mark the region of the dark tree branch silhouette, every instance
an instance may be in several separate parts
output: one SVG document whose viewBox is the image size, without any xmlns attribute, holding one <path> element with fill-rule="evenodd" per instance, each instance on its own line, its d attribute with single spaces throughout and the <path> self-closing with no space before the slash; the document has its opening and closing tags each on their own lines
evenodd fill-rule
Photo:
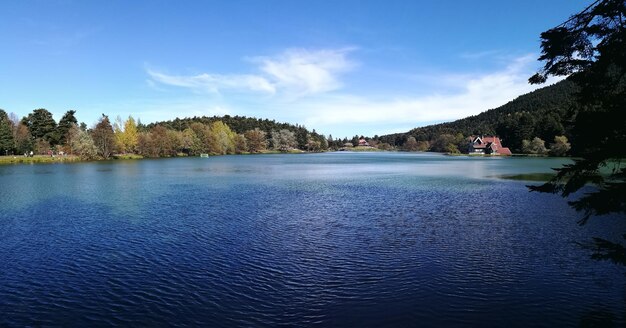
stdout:
<svg viewBox="0 0 626 328">
<path fill-rule="evenodd" d="M 578 85 L 577 101 L 580 106 L 572 132 L 574 153 L 582 157 L 570 164 L 558 169 L 555 178 L 540 186 L 528 186 L 534 191 L 557 193 L 567 197 L 582 189 L 585 193 L 569 202 L 572 207 L 584 213 L 580 223 L 585 224 L 591 216 L 613 213 L 626 214 L 626 166 L 624 162 L 626 155 L 626 115 L 625 111 L 626 97 L 626 29 L 624 23 L 626 15 L 626 0 L 598 0 L 560 25 L 541 34 L 541 42 L 542 53 L 538 59 L 546 63 L 540 71 L 529 79 L 530 84 L 543 83 L 550 76 L 569 76 L 569 80 Z M 597 259 L 611 259 L 617 263 L 623 263 L 626 258 L 625 248 L 604 240 L 596 239 Z M 592 188 L 582 188 L 591 184 Z"/>
</svg>

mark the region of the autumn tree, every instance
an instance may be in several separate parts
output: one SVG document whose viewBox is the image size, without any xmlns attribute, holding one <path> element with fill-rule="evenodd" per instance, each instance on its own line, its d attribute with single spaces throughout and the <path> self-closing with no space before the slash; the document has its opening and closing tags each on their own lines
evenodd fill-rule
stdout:
<svg viewBox="0 0 626 328">
<path fill-rule="evenodd" d="M 417 144 L 417 150 L 420 151 L 427 151 L 430 147 L 430 142 L 428 141 L 418 141 Z"/>
<path fill-rule="evenodd" d="M 69 141 L 70 141 L 71 153 L 78 155 L 82 159 L 86 160 L 90 160 L 95 159 L 98 155 L 99 150 L 96 146 L 92 137 L 88 132 L 82 129 L 75 124 L 70 127 L 70 130 L 68 131 Z"/>
<path fill-rule="evenodd" d="M 211 133 L 210 128 L 203 123 L 195 122 L 190 125 L 190 129 L 196 134 L 197 139 L 195 139 L 197 143 L 194 147 L 197 153 L 206 153 L 210 152 L 209 147 L 211 143 L 211 139 L 212 137 Z"/>
<path fill-rule="evenodd" d="M 104 159 L 108 159 L 112 154 L 114 150 L 115 146 L 115 135 L 111 124 L 107 115 L 102 114 L 101 118 L 92 131 L 91 135 L 96 146 L 98 150 L 98 155 L 102 156 Z"/>
<path fill-rule="evenodd" d="M 210 129 L 210 139 L 209 148 L 212 153 L 223 155 L 224 154 L 231 154 L 235 152 L 235 135 L 228 126 L 221 121 L 216 121 L 211 124 Z"/>
<path fill-rule="evenodd" d="M 182 149 L 182 132 L 180 131 L 173 130 L 167 129 L 166 135 L 169 148 L 167 149 L 166 150 L 166 156 L 178 156 L 179 151 Z"/>
<path fill-rule="evenodd" d="M 247 141 L 244 135 L 242 134 L 235 134 L 234 139 L 235 153 L 239 154 L 247 152 L 248 147 L 247 145 Z"/>
<path fill-rule="evenodd" d="M 120 116 L 118 115 L 115 120 L 113 124 L 113 128 L 115 139 L 115 148 L 118 153 L 126 153 L 125 148 L 124 142 L 123 138 L 124 130 L 123 128 L 124 124 Z"/>
<path fill-rule="evenodd" d="M 182 132 L 181 141 L 181 149 L 189 155 L 197 155 L 203 152 L 201 148 L 202 143 L 192 128 L 187 128 Z"/>
<path fill-rule="evenodd" d="M 68 154 L 75 154 L 74 147 L 74 143 L 75 141 L 78 137 L 78 132 L 81 131 L 78 125 L 73 123 L 70 127 L 70 128 L 66 134 L 66 147 L 65 149 Z"/>
<path fill-rule="evenodd" d="M 139 134 L 138 138 L 137 153 L 145 157 L 156 157 L 156 155 L 153 155 L 154 151 L 154 147 L 152 145 L 152 136 L 150 132 L 143 132 Z"/>
<path fill-rule="evenodd" d="M 522 143 L 522 152 L 528 154 L 546 154 L 548 151 L 545 146 L 545 141 L 537 137 L 535 137 L 531 141 L 527 140 L 523 140 Z"/>
<path fill-rule="evenodd" d="M 16 153 L 20 154 L 27 153 L 32 150 L 33 144 L 33 139 L 28 127 L 18 120 L 13 120 L 13 130 L 14 146 Z"/>
<path fill-rule="evenodd" d="M 271 141 L 272 145 L 275 150 L 286 151 L 297 147 L 298 144 L 295 133 L 286 129 L 283 129 L 278 131 L 272 131 L 271 136 Z"/>
<path fill-rule="evenodd" d="M 404 149 L 408 151 L 417 151 L 418 149 L 418 144 L 415 138 L 416 137 L 411 136 L 409 137 L 408 137 L 406 142 L 404 145 Z"/>
<path fill-rule="evenodd" d="M 565 156 L 570 149 L 571 149 L 571 145 L 568 141 L 567 137 L 563 136 L 555 136 L 554 139 L 554 143 L 551 143 L 549 152 L 551 156 Z"/>
<path fill-rule="evenodd" d="M 313 135 L 309 134 L 308 136 L 307 134 L 306 150 L 310 152 L 310 151 L 314 151 L 316 152 L 321 150 L 322 144 L 320 141 L 313 137 Z M 323 139 L 325 138 L 320 138 Z"/>
<path fill-rule="evenodd" d="M 138 139 L 138 131 L 137 124 L 132 116 L 129 116 L 127 120 L 125 121 L 124 125 L 124 129 L 122 141 L 123 141 L 124 151 L 127 152 L 134 153 L 136 150 Z"/>
<path fill-rule="evenodd" d="M 138 139 L 138 130 L 137 125 L 133 117 L 129 116 L 127 120 L 123 121 L 120 116 L 117 116 L 113 128 L 115 136 L 115 141 L 117 150 L 122 153 L 132 153 L 136 152 L 137 145 Z"/>
<path fill-rule="evenodd" d="M 249 152 L 254 153 L 264 151 L 267 147 L 266 133 L 258 128 L 253 129 L 255 130 L 249 130 L 244 134 L 246 139 Z"/>
</svg>

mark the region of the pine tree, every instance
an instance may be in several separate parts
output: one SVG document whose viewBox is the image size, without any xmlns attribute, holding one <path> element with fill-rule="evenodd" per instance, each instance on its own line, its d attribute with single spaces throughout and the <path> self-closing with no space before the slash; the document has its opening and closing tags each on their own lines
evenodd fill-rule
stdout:
<svg viewBox="0 0 626 328">
<path fill-rule="evenodd" d="M 14 146 L 14 141 L 12 129 L 12 125 L 7 114 L 4 110 L 0 109 L 0 155 L 5 155 L 13 152 Z"/>
<path fill-rule="evenodd" d="M 22 119 L 22 123 L 26 125 L 30 131 L 31 134 L 34 139 L 42 139 L 48 142 L 52 146 L 57 144 L 59 138 L 56 129 L 57 125 L 50 112 L 45 109 L 41 108 L 35 110 L 27 116 Z"/>
<path fill-rule="evenodd" d="M 67 143 L 66 136 L 67 138 L 67 134 L 74 124 L 79 124 L 75 116 L 76 111 L 72 110 L 68 110 L 64 115 L 59 122 L 56 133 L 58 137 L 59 144 L 63 145 Z"/>
<path fill-rule="evenodd" d="M 568 203 L 578 211 L 584 211 L 584 216 L 580 221 L 583 225 L 591 216 L 612 213 L 626 214 L 626 166 L 622 163 L 626 155 L 626 65 L 626 2 L 622 0 L 597 0 L 585 9 L 574 15 L 564 23 L 541 34 L 542 44 L 542 53 L 539 59 L 545 62 L 544 68 L 528 80 L 532 83 L 544 83 L 548 76 L 562 76 L 571 75 L 569 79 L 576 83 L 580 89 L 577 95 L 577 100 L 581 107 L 571 134 L 576 151 L 582 158 L 557 170 L 556 177 L 544 185 L 530 188 L 536 191 L 558 193 L 565 198 L 591 182 L 595 187 L 595 191 L 587 192 L 581 197 Z M 626 247 L 604 240 L 596 238 L 596 258 L 610 259 L 626 265 Z M 606 175 L 601 173 L 601 168 L 608 168 L 610 174 Z"/>
</svg>

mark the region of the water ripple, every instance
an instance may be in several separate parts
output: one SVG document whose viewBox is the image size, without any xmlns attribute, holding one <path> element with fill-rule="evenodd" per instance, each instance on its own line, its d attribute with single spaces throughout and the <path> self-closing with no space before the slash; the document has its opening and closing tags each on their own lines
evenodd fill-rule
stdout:
<svg viewBox="0 0 626 328">
<path fill-rule="evenodd" d="M 610 264 L 593 262 L 574 243 L 594 235 L 617 236 L 616 229 L 597 224 L 581 230 L 572 218 L 576 215 L 559 199 L 549 195 L 529 194 L 521 183 L 458 175 L 465 161 L 397 154 L 338 157 L 254 157 L 262 162 L 252 165 L 239 157 L 224 157 L 209 161 L 143 161 L 138 164 L 76 164 L 70 171 L 58 166 L 33 171 L 37 178 L 32 186 L 10 183 L 21 167 L 11 167 L 12 175 L 0 174 L 0 179 L 12 188 L 0 191 L 3 198 L 12 200 L 0 217 L 0 326 L 377 326 L 574 326 L 585 320 L 611 319 L 615 325 L 623 324 L 624 272 Z M 511 164 L 506 161 L 476 161 L 490 169 Z M 437 175 L 425 175 L 421 168 L 442 167 Z M 477 196 L 488 198 L 489 206 L 475 200 Z M 619 224 L 619 218 L 608 217 L 605 222 Z M 70 195 L 55 190 L 80 191 Z"/>
</svg>

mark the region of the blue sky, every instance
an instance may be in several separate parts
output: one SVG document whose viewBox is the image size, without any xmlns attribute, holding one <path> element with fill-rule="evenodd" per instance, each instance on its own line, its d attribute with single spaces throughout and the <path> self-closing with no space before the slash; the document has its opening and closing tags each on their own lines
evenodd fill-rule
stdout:
<svg viewBox="0 0 626 328">
<path fill-rule="evenodd" d="M 563 21 L 590 3 L 582 0 L 468 1 L 459 0 L 313 1 L 207 1 L 70 1 L 0 0 L 0 108 L 23 117 L 36 108 L 47 108 L 58 119 L 69 109 L 76 109 L 78 120 L 93 125 L 103 112 L 111 117 L 132 115 L 145 123 L 182 117 L 209 115 L 242 115 L 300 124 L 335 137 L 403 132 L 418 126 L 457 119 L 499 106 L 535 88 L 527 84 L 527 79 L 538 68 L 539 34 Z"/>
</svg>

